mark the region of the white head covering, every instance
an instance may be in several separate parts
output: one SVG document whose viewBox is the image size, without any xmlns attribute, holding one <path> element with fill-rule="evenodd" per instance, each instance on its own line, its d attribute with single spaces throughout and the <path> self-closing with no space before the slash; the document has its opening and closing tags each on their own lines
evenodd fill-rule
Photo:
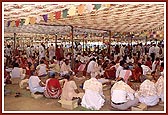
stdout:
<svg viewBox="0 0 168 115">
<path fill-rule="evenodd" d="M 95 78 L 99 73 L 97 72 L 91 72 L 91 78 Z"/>
</svg>

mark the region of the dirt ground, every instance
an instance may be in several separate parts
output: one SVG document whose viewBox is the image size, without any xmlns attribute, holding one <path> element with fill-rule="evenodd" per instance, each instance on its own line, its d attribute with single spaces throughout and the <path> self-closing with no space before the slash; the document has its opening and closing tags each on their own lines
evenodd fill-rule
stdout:
<svg viewBox="0 0 168 115">
<path fill-rule="evenodd" d="M 44 97 L 43 97 L 39 99 L 35 99 L 30 95 L 30 91 L 29 91 L 25 89 L 22 89 L 18 86 L 20 85 L 9 84 L 5 86 L 6 91 L 7 90 L 9 90 L 12 92 L 4 97 L 4 111 L 71 111 L 69 110 L 62 108 L 60 103 L 58 103 L 58 100 L 60 99 L 48 99 Z M 110 89 L 106 90 L 104 90 L 104 94 L 106 98 L 106 99 L 104 106 L 99 110 L 102 111 L 118 111 L 118 110 L 111 107 L 110 104 Z M 148 106 L 147 111 L 164 111 L 164 106 L 159 105 L 155 105 L 157 106 L 149 107 Z M 73 110 L 72 111 L 91 111 L 87 109 L 80 106 L 79 106 Z M 20 97 L 15 97 L 15 93 L 20 91 L 21 95 Z M 84 91 L 80 88 L 79 88 L 80 82 L 76 82 L 79 89 L 81 92 Z M 132 109 L 128 109 L 129 112 Z"/>
</svg>

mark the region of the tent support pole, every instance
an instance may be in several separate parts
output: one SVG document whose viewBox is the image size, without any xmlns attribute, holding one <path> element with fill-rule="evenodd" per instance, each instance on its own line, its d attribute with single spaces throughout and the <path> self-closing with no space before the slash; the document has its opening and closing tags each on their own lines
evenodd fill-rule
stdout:
<svg viewBox="0 0 168 115">
<path fill-rule="evenodd" d="M 111 31 L 109 31 L 109 46 L 108 53 L 110 54 L 111 41 Z"/>
<path fill-rule="evenodd" d="M 73 35 L 73 29 L 74 29 L 72 25 L 70 25 L 71 29 L 71 34 L 72 46 L 71 50 L 72 50 L 71 62 L 72 70 L 74 70 L 74 50 L 73 52 L 74 47 L 73 42 L 74 42 Z"/>
<path fill-rule="evenodd" d="M 57 46 L 57 34 L 55 34 L 55 50 Z"/>
<path fill-rule="evenodd" d="M 14 33 L 14 51 L 16 48 L 16 33 Z"/>
</svg>

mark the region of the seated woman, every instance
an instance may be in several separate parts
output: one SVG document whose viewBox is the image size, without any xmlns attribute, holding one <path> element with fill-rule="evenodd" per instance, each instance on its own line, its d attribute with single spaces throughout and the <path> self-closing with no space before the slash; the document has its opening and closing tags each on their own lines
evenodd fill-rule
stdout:
<svg viewBox="0 0 168 115">
<path fill-rule="evenodd" d="M 53 72 L 54 73 L 51 73 L 50 77 L 49 75 L 50 78 L 46 80 L 46 86 L 45 87 L 44 96 L 48 98 L 59 98 L 61 96 L 62 90 L 61 86 L 59 82 L 57 73 Z"/>
<path fill-rule="evenodd" d="M 83 97 L 83 93 L 79 93 L 79 92 L 76 85 L 75 81 L 73 80 L 73 76 L 69 74 L 65 74 L 64 76 L 65 80 L 65 82 L 62 89 L 61 100 L 71 101 L 73 98 L 82 98 Z"/>
<path fill-rule="evenodd" d="M 143 70 L 140 63 L 136 64 L 135 62 L 133 69 L 132 70 L 132 79 L 136 81 L 140 81 L 140 76 L 143 74 Z"/>
<path fill-rule="evenodd" d="M 105 78 L 110 79 L 115 79 L 116 72 L 116 68 L 115 67 L 116 64 L 113 60 L 107 67 L 105 70 L 104 75 Z"/>
</svg>

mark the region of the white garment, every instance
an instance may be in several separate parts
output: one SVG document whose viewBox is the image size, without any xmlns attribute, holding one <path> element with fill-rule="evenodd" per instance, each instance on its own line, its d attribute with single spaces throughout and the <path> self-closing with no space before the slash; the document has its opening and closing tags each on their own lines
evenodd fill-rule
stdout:
<svg viewBox="0 0 168 115">
<path fill-rule="evenodd" d="M 121 70 L 119 76 L 120 77 L 124 79 L 126 72 L 127 71 L 129 70 Z M 130 73 L 129 71 L 129 76 L 133 75 L 132 74 L 132 73 L 129 69 Z"/>
<path fill-rule="evenodd" d="M 46 64 L 41 64 L 36 67 L 37 71 L 38 69 L 38 76 L 39 76 L 47 74 L 46 68 Z"/>
<path fill-rule="evenodd" d="M 23 69 L 22 68 L 14 67 L 12 71 L 11 72 L 11 78 L 19 78 L 23 79 L 25 76 L 23 73 Z"/>
<path fill-rule="evenodd" d="M 39 59 L 41 60 L 42 57 L 45 57 L 45 50 L 43 46 L 40 46 L 39 49 Z"/>
<path fill-rule="evenodd" d="M 91 78 L 91 79 L 85 81 L 84 84 L 83 88 L 85 91 L 85 93 L 82 99 L 81 105 L 84 107 L 89 108 L 87 109 L 98 110 L 104 105 L 105 100 L 102 98 L 104 97 L 102 88 L 102 84 L 95 78 Z"/>
<path fill-rule="evenodd" d="M 143 70 L 143 75 L 145 75 L 149 72 L 150 74 L 152 71 L 149 67 L 145 65 L 141 65 L 141 66 Z"/>
<path fill-rule="evenodd" d="M 50 46 L 49 49 L 49 59 L 52 60 L 52 59 L 55 55 L 55 50 L 54 46 Z"/>
<path fill-rule="evenodd" d="M 134 100 L 134 95 L 133 95 L 135 92 L 129 85 L 122 81 L 119 81 L 115 83 L 111 89 L 111 101 L 117 103 L 127 102 L 129 100 Z"/>
<path fill-rule="evenodd" d="M 160 49 L 157 45 L 155 48 L 155 54 L 156 56 L 154 57 L 159 57 L 159 53 Z"/>
<path fill-rule="evenodd" d="M 126 62 L 129 63 L 134 63 L 134 59 L 132 57 L 131 60 L 128 56 Z"/>
<path fill-rule="evenodd" d="M 116 71 L 116 78 L 119 77 L 121 69 L 122 71 L 123 69 L 123 67 L 121 66 L 119 66 Z"/>
<path fill-rule="evenodd" d="M 97 62 L 93 61 L 91 61 L 88 65 L 87 69 L 87 73 L 97 72 L 98 70 L 98 66 Z"/>
<path fill-rule="evenodd" d="M 45 87 L 41 87 L 39 84 L 40 80 L 41 81 L 38 76 L 31 76 L 28 81 L 29 86 L 30 90 L 32 93 L 39 92 L 44 92 Z"/>
<path fill-rule="evenodd" d="M 151 53 L 155 53 L 155 47 L 153 46 L 149 48 L 149 55 L 151 55 Z"/>
<path fill-rule="evenodd" d="M 71 68 L 69 64 L 67 66 L 64 61 L 63 64 L 61 66 L 60 70 L 60 74 L 63 75 L 71 71 L 72 71 Z"/>
<path fill-rule="evenodd" d="M 152 64 L 152 72 L 156 70 L 156 66 L 158 62 L 154 61 Z M 160 64 L 160 63 L 159 62 L 159 64 Z"/>
<path fill-rule="evenodd" d="M 157 94 L 160 99 L 161 97 L 161 101 L 164 101 L 164 80 L 163 76 L 162 77 L 161 75 L 155 84 L 157 90 Z"/>
<path fill-rule="evenodd" d="M 157 104 L 159 102 L 159 98 L 158 97 L 156 88 L 154 82 L 153 82 L 149 80 L 145 80 L 140 86 L 140 90 L 138 92 L 138 97 L 140 102 L 143 103 L 144 103 L 149 106 L 153 106 Z"/>
</svg>

